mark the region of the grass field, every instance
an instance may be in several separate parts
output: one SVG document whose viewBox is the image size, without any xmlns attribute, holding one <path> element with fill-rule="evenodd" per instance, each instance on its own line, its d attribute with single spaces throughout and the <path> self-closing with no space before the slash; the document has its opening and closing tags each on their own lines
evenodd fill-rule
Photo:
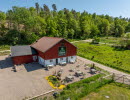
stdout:
<svg viewBox="0 0 130 100">
<path fill-rule="evenodd" d="M 119 36 L 119 38 L 115 37 L 101 37 L 100 40 L 100 42 L 105 43 L 114 44 L 118 44 L 121 39 Z"/>
<path fill-rule="evenodd" d="M 108 84 L 100 88 L 95 92 L 93 92 L 88 95 L 81 100 L 130 100 L 130 89 L 125 88 L 117 86 L 113 83 L 112 84 Z M 105 97 L 105 96 L 109 96 L 109 99 Z"/>
<path fill-rule="evenodd" d="M 95 45 L 83 42 L 76 42 L 78 43 L 74 43 L 78 48 L 78 55 L 89 59 L 103 64 L 117 69 L 125 72 L 130 73 L 130 50 L 118 50 L 113 47 L 112 47 L 105 45 Z"/>
</svg>

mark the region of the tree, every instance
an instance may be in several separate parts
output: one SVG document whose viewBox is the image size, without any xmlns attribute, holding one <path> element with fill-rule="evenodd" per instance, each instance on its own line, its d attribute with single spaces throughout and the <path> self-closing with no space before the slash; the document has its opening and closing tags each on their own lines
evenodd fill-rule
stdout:
<svg viewBox="0 0 130 100">
<path fill-rule="evenodd" d="M 39 2 L 35 3 L 36 11 L 37 11 L 37 15 L 38 15 L 40 11 L 39 12 L 40 8 L 38 3 Z"/>
<path fill-rule="evenodd" d="M 0 12 L 0 22 L 1 24 L 3 20 L 4 21 L 6 17 L 6 14 L 4 12 Z"/>
<path fill-rule="evenodd" d="M 75 32 L 73 29 L 69 29 L 68 32 L 71 36 L 72 40 Z"/>
<path fill-rule="evenodd" d="M 130 32 L 130 24 L 129 22 L 125 29 L 125 32 Z"/>
<path fill-rule="evenodd" d="M 101 36 L 112 36 L 110 35 L 121 37 L 124 33 L 129 32 L 130 32 L 130 20 L 129 18 L 117 17 L 112 17 L 108 15 L 98 15 L 95 13 L 91 14 L 86 11 L 81 12 L 77 12 L 75 9 L 70 10 L 66 8 L 62 10 L 57 10 L 56 4 L 52 4 L 52 10 L 50 10 L 48 6 L 45 3 L 42 7 L 37 3 L 35 3 L 35 7 L 31 7 L 27 8 L 23 7 L 17 7 L 15 6 L 13 7 L 5 13 L 4 12 L 0 12 L 0 41 L 3 41 L 7 39 L 8 42 L 12 42 L 14 41 L 16 42 L 11 44 L 17 44 L 21 43 L 25 44 L 30 43 L 39 38 L 43 36 L 48 36 L 61 37 L 74 39 L 73 38 L 81 39 L 92 38 L 96 36 L 100 37 Z M 8 38 L 12 35 L 11 40 Z M 30 39 L 26 38 L 30 36 Z M 13 32 L 17 32 L 15 33 L 13 35 Z M 21 40 L 24 39 L 25 41 Z M 7 25 L 8 22 L 8 27 Z"/>
<path fill-rule="evenodd" d="M 90 36 L 91 38 L 95 36 L 98 36 L 99 34 L 99 30 L 97 26 L 93 24 L 92 26 L 91 24 L 91 31 Z"/>
<path fill-rule="evenodd" d="M 4 36 L 6 32 L 6 28 L 5 27 L 4 22 L 6 18 L 6 14 L 4 12 L 0 12 L 0 37 L 3 37 Z"/>
<path fill-rule="evenodd" d="M 6 14 L 7 17 L 6 17 L 8 21 L 8 28 L 11 29 L 12 28 L 13 18 L 14 15 L 12 10 L 8 10 Z"/>
<path fill-rule="evenodd" d="M 53 11 L 56 12 L 57 10 L 56 4 L 52 4 Z"/>
<path fill-rule="evenodd" d="M 50 15 L 50 11 L 49 7 L 45 4 L 43 6 L 44 11 L 46 16 L 49 16 Z"/>
<path fill-rule="evenodd" d="M 101 35 L 105 35 L 108 36 L 110 28 L 110 25 L 108 20 L 106 19 L 101 19 L 101 23 L 99 25 L 99 29 L 101 33 Z"/>
</svg>

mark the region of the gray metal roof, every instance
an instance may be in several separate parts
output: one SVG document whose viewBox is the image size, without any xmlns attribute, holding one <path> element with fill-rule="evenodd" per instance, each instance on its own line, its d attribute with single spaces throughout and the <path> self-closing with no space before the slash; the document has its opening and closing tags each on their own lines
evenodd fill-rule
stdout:
<svg viewBox="0 0 130 100">
<path fill-rule="evenodd" d="M 11 55 L 12 57 L 19 56 L 30 55 L 37 54 L 37 51 L 33 48 L 28 45 L 23 45 L 25 46 L 11 46 Z"/>
</svg>

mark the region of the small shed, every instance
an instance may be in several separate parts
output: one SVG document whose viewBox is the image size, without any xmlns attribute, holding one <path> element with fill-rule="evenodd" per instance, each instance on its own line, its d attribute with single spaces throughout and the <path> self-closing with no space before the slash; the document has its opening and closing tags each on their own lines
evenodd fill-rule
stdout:
<svg viewBox="0 0 130 100">
<path fill-rule="evenodd" d="M 37 56 L 37 51 L 30 46 L 29 45 L 25 45 L 23 46 L 11 46 L 11 56 L 14 64 L 19 65 L 17 64 L 21 64 L 33 62 L 37 61 L 37 60 L 36 56 L 37 58 L 36 54 Z"/>
</svg>

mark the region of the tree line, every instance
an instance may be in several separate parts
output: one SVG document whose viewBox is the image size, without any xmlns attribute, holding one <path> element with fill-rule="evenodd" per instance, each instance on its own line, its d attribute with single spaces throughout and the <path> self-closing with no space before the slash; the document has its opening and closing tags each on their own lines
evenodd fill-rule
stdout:
<svg viewBox="0 0 130 100">
<path fill-rule="evenodd" d="M 126 32 L 130 32 L 130 19 L 128 18 L 118 17 L 114 17 L 107 15 L 98 15 L 95 13 L 91 14 L 86 11 L 80 12 L 75 11 L 74 9 L 70 10 L 66 8 L 63 9 L 58 11 L 57 8 L 56 4 L 52 4 L 52 11 L 45 3 L 42 7 L 37 3 L 35 3 L 35 7 L 29 7 L 29 8 L 13 6 L 12 9 L 11 9 L 6 12 L 0 12 L 0 44 L 8 44 L 12 45 L 21 44 L 29 44 L 33 42 L 37 39 L 44 36 L 61 37 L 68 39 L 83 39 L 96 37 L 105 36 L 110 36 L 110 35 L 114 36 L 119 37 L 126 33 Z"/>
</svg>

